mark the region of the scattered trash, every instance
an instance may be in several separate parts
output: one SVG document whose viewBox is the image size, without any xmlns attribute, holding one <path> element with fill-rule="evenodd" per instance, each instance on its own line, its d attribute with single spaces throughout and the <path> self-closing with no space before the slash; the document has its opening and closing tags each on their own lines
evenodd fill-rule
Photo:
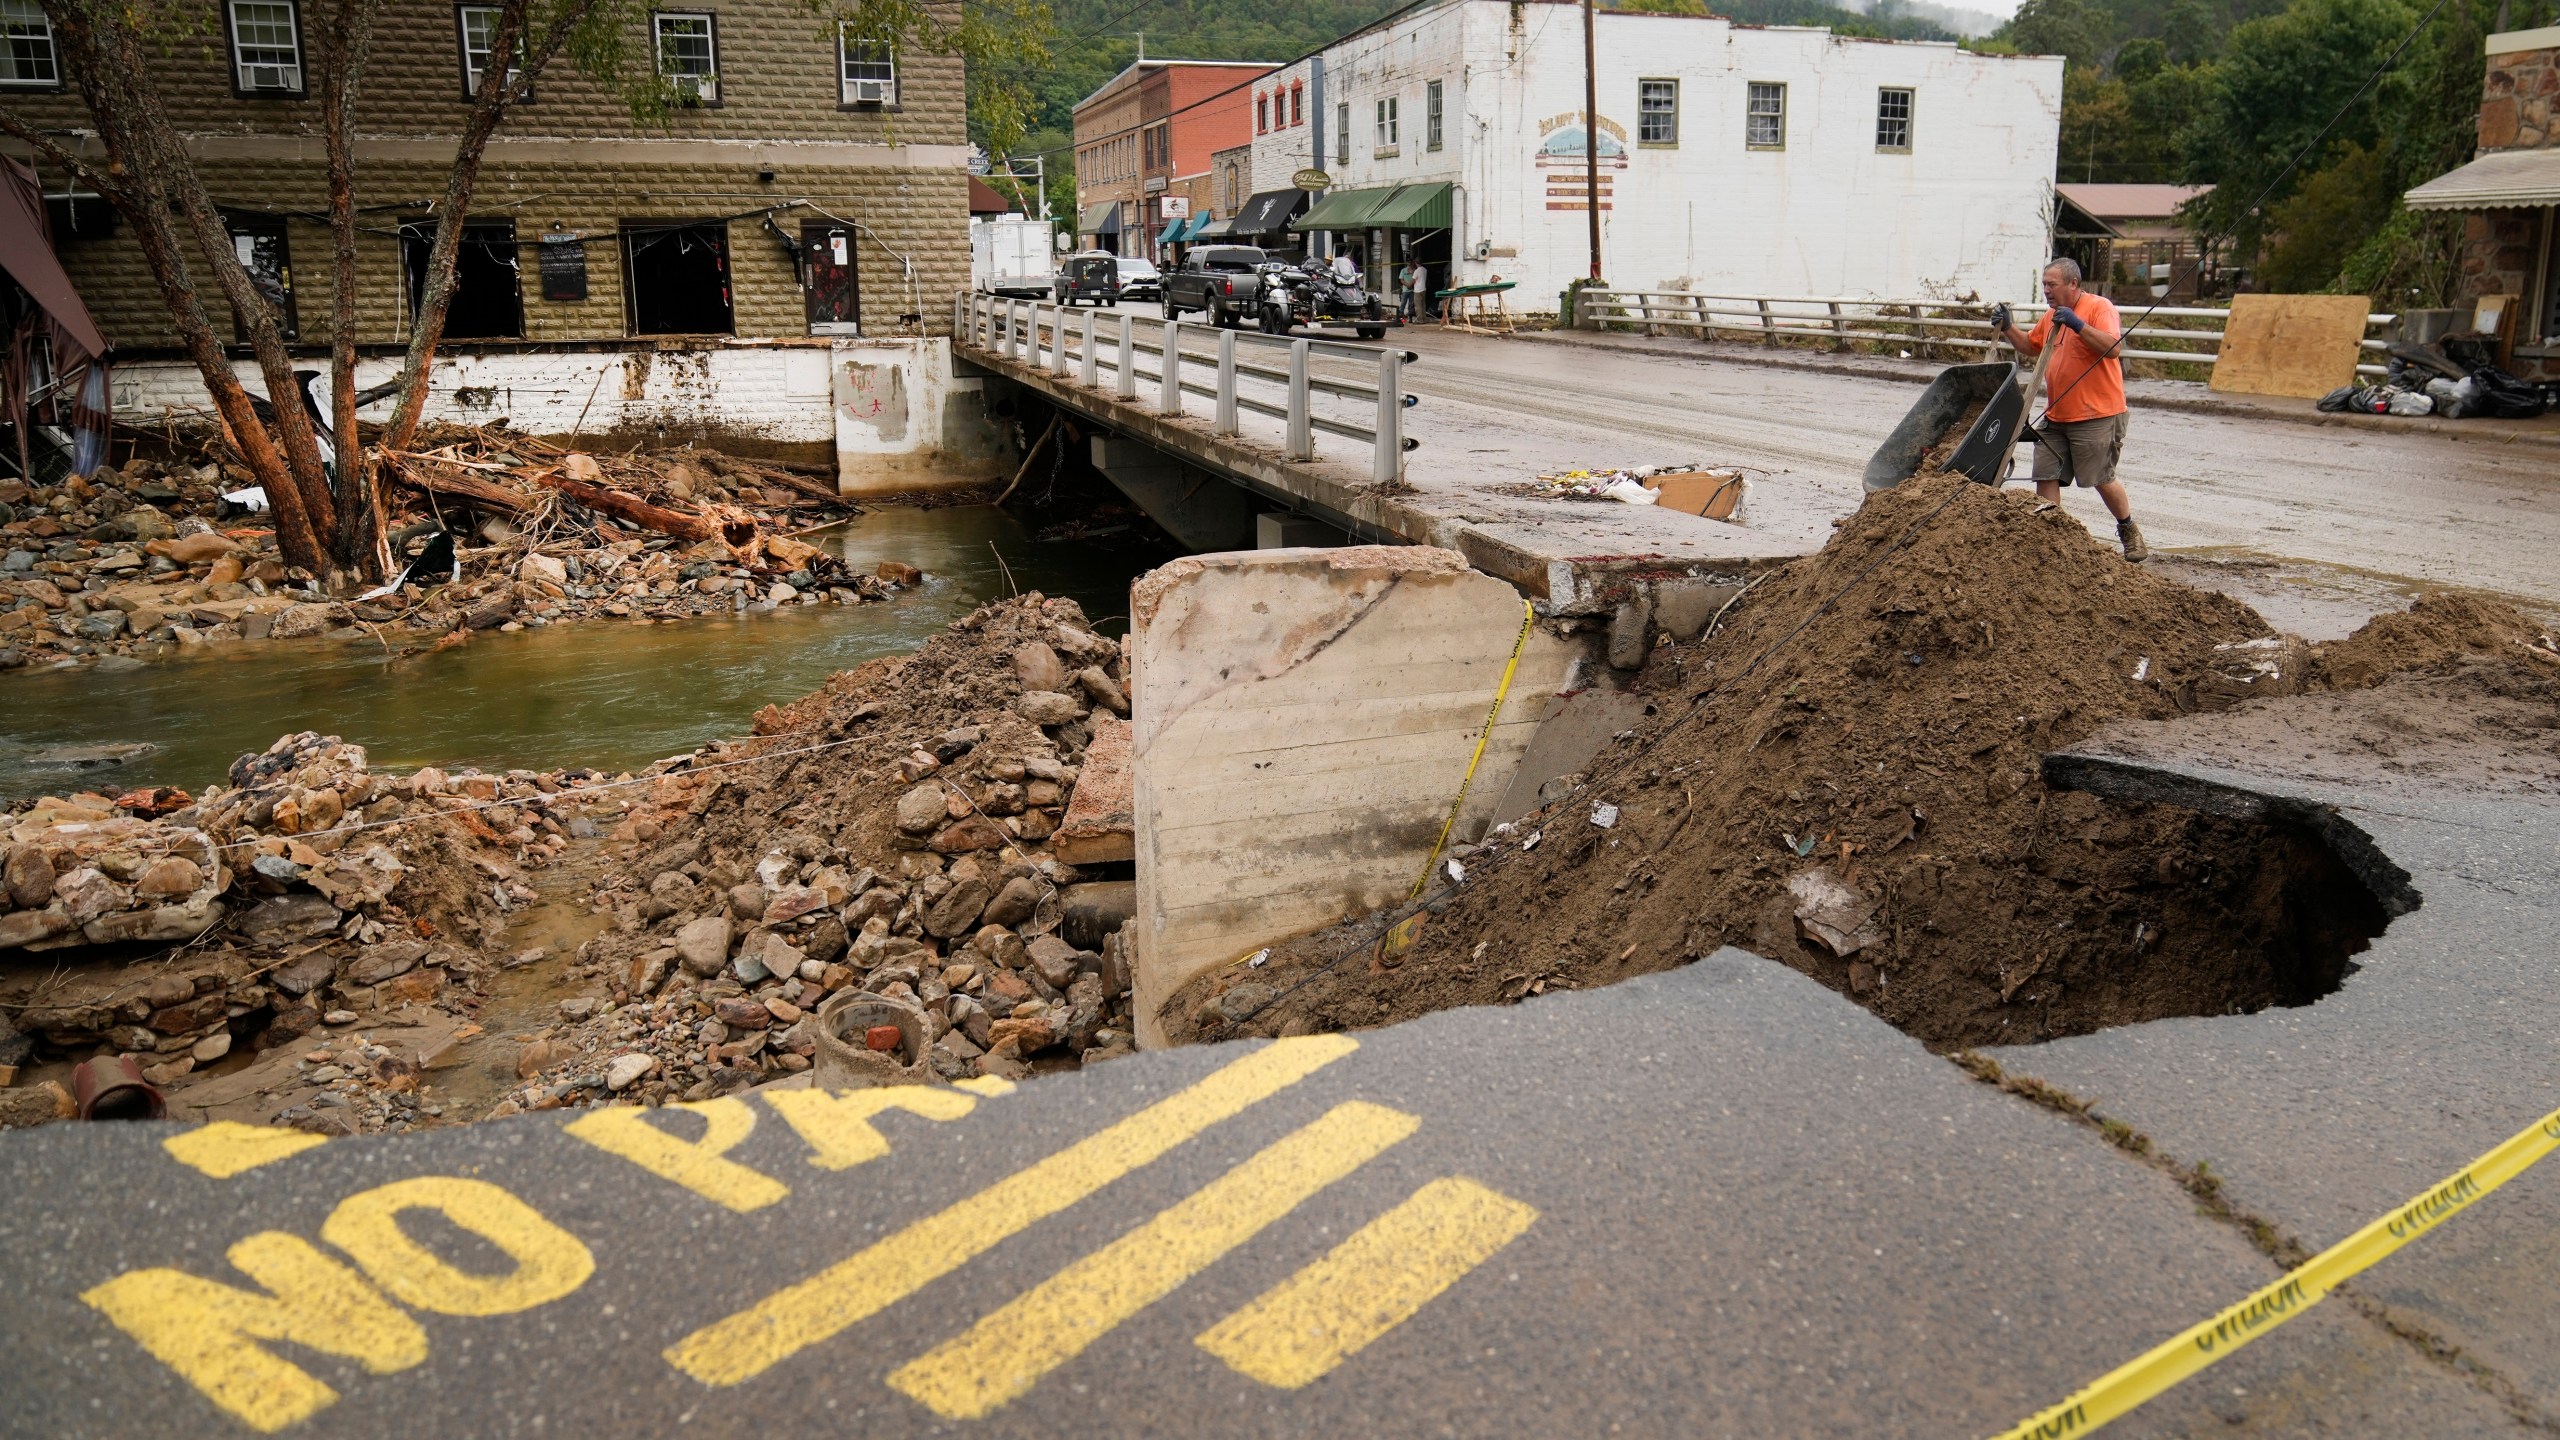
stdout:
<svg viewBox="0 0 2560 1440">
<path fill-rule="evenodd" d="M 1874 920 L 1880 904 L 1865 897 L 1826 868 L 1818 868 L 1789 877 L 1788 889 L 1795 902 L 1793 912 L 1800 934 L 1843 960 L 1885 939 Z"/>
<path fill-rule="evenodd" d="M 1543 830 L 1534 831 L 1522 842 L 1521 849 L 1523 853 L 1533 851 L 1539 844 L 1543 837 Z"/>
<path fill-rule="evenodd" d="M 1450 859 L 1444 862 L 1444 869 L 1453 885 L 1463 884 L 1465 879 L 1465 871 L 1463 865 L 1455 859 Z"/>
<path fill-rule="evenodd" d="M 2147 679 L 2150 668 L 2150 661 L 2148 657 L 2141 657 L 2131 675 L 2131 680 L 2138 683 Z"/>
<path fill-rule="evenodd" d="M 1268 964 L 1272 952 L 1270 947 L 1266 946 L 1256 951 L 1247 959 L 1246 963 L 1249 968 L 1262 968 Z"/>
<path fill-rule="evenodd" d="M 1618 820 L 1620 812 L 1619 807 L 1612 803 L 1600 802 L 1595 804 L 1589 816 L 1590 823 L 1596 827 L 1604 829 L 1613 828 Z"/>
</svg>

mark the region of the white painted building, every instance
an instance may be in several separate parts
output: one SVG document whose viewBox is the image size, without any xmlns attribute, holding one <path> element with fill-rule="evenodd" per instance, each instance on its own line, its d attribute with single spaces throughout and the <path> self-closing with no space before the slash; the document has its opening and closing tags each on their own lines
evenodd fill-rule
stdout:
<svg viewBox="0 0 2560 1440">
<path fill-rule="evenodd" d="M 1869 41 L 1814 28 L 1744 26 L 1719 18 L 1599 12 L 1597 26 L 1603 273 L 1613 285 L 1805 296 L 2031 298 L 2046 254 L 2065 65 L 2060 58 L 1977 55 L 1947 43 Z M 1310 123 L 1256 135 L 1255 187 L 1278 185 L 1310 153 L 1319 127 L 1332 189 L 1299 223 L 1363 253 L 1374 271 L 1418 248 L 1441 285 L 1453 256 L 1459 281 L 1515 280 L 1514 309 L 1553 310 L 1565 285 L 1588 272 L 1582 17 L 1565 0 L 1448 0 L 1339 40 L 1322 52 L 1320 86 L 1308 61 L 1272 72 L 1256 98 L 1307 83 Z"/>
</svg>

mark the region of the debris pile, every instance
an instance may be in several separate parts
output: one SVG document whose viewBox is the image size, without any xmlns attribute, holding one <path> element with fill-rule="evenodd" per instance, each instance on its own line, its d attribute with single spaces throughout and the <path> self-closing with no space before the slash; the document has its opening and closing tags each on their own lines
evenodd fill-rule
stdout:
<svg viewBox="0 0 2560 1440">
<path fill-rule="evenodd" d="M 91 657 L 148 657 L 206 644 L 349 633 L 449 637 L 463 630 L 516 629 L 595 619 L 659 620 L 796 605 L 876 601 L 917 577 L 904 566 L 860 576 L 796 534 L 859 513 L 826 483 L 789 467 L 699 450 L 596 458 L 491 428 L 435 432 L 420 450 L 384 457 L 398 585 L 351 598 L 328 594 L 311 576 L 286 570 L 260 517 L 222 501 L 249 483 L 244 472 L 213 460 L 196 466 L 143 459 L 43 488 L 0 481 L 0 669 Z"/>
<path fill-rule="evenodd" d="M 1117 932 L 1135 902 L 1127 881 L 1097 881 L 1057 858 L 1047 845 L 1084 766 L 1097 720 L 1129 711 L 1121 646 L 1095 634 L 1074 602 L 1030 594 L 980 608 L 909 657 L 866 664 L 791 706 L 758 715 L 755 738 L 665 763 L 618 833 L 647 848 L 597 892 L 615 924 L 579 951 L 579 963 L 606 989 L 593 1010 L 524 1040 L 523 1084 L 494 1113 L 607 1099 L 709 1098 L 808 1069 L 820 1048 L 821 1007 L 840 994 L 876 995 L 922 1009 L 930 1038 L 921 1060 L 939 1077 L 1018 1076 L 1128 1052 L 1128 969 Z"/>
<path fill-rule="evenodd" d="M 2431 634 L 2465 632 L 2450 648 L 2529 640 L 2520 617 L 2497 635 L 2477 601 L 2431 600 L 2344 643 L 2315 649 L 2274 635 L 2247 606 L 2124 565 L 2067 515 L 1959 478 L 1925 478 L 1871 496 L 1822 552 L 1771 573 L 1716 634 L 1654 650 L 1638 680 L 1648 717 L 1595 758 L 1575 793 L 1458 853 L 1466 879 L 1426 916 L 1413 950 L 1400 957 L 1363 944 L 1374 922 L 1293 941 L 1253 978 L 1269 998 L 1244 1008 L 1221 1002 L 1234 974 L 1203 977 L 1167 1007 L 1167 1027 L 1185 1040 L 1375 1025 L 1458 1004 L 1497 1003 L 1673 967 L 1730 942 L 1799 968 L 1934 1046 L 2028 1041 L 2148 1018 L 2304 1003 L 2329 990 L 2385 917 L 2325 846 L 2288 830 L 2045 788 L 2038 761 L 2116 718 L 2164 718 L 2408 665 Z M 2375 659 L 2378 636 L 2403 633 L 2391 660 Z"/>
</svg>

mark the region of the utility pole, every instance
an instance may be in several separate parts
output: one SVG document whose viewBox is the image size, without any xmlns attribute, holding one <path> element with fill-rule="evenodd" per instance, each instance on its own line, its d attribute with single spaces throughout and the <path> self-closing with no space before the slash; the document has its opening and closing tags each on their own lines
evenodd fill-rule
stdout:
<svg viewBox="0 0 2560 1440">
<path fill-rule="evenodd" d="M 1582 0 L 1585 53 L 1585 96 L 1586 192 L 1589 244 L 1589 278 L 1595 282 L 1603 280 L 1598 145 L 1599 130 L 1596 94 L 1595 0 Z"/>
</svg>

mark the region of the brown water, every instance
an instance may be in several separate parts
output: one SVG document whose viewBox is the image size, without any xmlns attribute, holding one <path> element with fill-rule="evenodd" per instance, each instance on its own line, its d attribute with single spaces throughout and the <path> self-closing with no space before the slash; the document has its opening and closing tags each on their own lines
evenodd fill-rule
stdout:
<svg viewBox="0 0 2560 1440">
<path fill-rule="evenodd" d="M 1074 598 L 1111 634 L 1124 630 L 1128 581 L 1150 561 L 1085 542 L 1040 542 L 1006 511 L 972 508 L 877 510 L 810 540 L 830 544 L 861 570 L 891 558 L 925 569 L 923 587 L 871 606 L 791 606 L 770 614 L 649 625 L 603 620 L 511 633 L 482 632 L 467 646 L 390 663 L 372 640 L 248 643 L 132 668 L 63 670 L 0 676 L 0 798 L 109 785 L 175 784 L 196 790 L 219 779 L 231 760 L 298 729 L 332 733 L 368 747 L 374 769 L 400 771 L 422 765 L 623 770 L 746 729 L 756 708 L 807 694 L 834 673 L 882 655 L 909 653 L 953 619 L 1015 587 Z M 117 764 L 79 770 L 60 763 L 61 747 L 149 747 Z"/>
</svg>

